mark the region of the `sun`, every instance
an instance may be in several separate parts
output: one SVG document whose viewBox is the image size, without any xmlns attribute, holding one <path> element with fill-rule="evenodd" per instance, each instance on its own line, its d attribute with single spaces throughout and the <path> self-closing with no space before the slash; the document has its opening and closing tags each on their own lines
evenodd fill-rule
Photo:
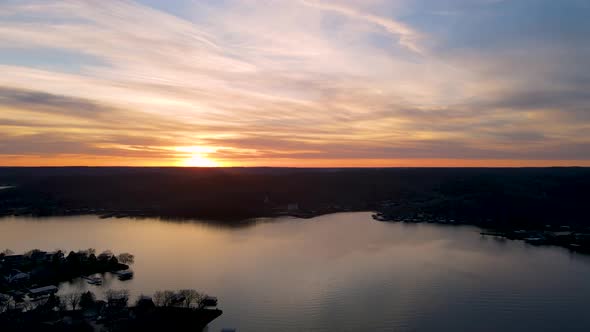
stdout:
<svg viewBox="0 0 590 332">
<path fill-rule="evenodd" d="M 216 152 L 217 148 L 206 146 L 183 146 L 179 147 L 174 147 L 171 149 L 178 153 L 178 165 L 188 167 L 220 167 L 223 165 L 214 159 L 209 157 L 209 154 Z"/>
<path fill-rule="evenodd" d="M 182 161 L 183 166 L 190 167 L 219 167 L 220 165 L 219 163 L 202 155 L 198 154 L 194 154 L 189 158 Z"/>
</svg>

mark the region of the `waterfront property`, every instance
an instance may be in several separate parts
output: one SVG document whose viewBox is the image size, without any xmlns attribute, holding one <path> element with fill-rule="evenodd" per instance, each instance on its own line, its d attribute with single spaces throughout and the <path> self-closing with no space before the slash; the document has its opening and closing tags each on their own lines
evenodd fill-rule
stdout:
<svg viewBox="0 0 590 332">
<path fill-rule="evenodd" d="M 21 265 L 25 260 L 25 256 L 23 255 L 5 255 L 4 257 L 0 257 L 0 259 L 2 262 L 4 267 L 17 267 Z"/>
<path fill-rule="evenodd" d="M 13 291 L 21 291 L 31 289 L 28 293 L 37 296 L 47 290 L 47 288 L 40 288 L 35 285 L 51 285 L 55 287 L 61 282 L 82 277 L 91 285 L 102 285 L 102 277 L 92 275 L 98 273 L 127 271 L 129 266 L 119 262 L 117 256 L 108 251 L 104 252 L 96 256 L 93 249 L 75 252 L 71 251 L 67 256 L 61 251 L 47 252 L 35 249 L 21 255 L 12 255 L 0 254 L 0 291 L 4 292 Z M 133 255 L 127 254 L 122 254 L 118 256 L 123 260 L 131 262 Z M 122 272 L 122 280 L 127 280 L 131 278 L 130 272 Z"/>
<path fill-rule="evenodd" d="M 28 294 L 29 296 L 33 298 L 37 298 L 43 296 L 49 295 L 57 293 L 58 289 L 58 287 L 51 285 L 50 286 L 46 286 L 42 287 L 29 289 Z"/>
<path fill-rule="evenodd" d="M 201 304 L 204 307 L 216 307 L 218 303 L 218 299 L 215 297 L 209 296 L 207 296 L 202 299 Z"/>
<path fill-rule="evenodd" d="M 93 285 L 102 285 L 103 280 L 102 279 L 101 277 L 96 277 L 98 276 L 93 277 L 89 277 L 83 276 L 82 279 L 86 280 L 88 284 Z"/>
<path fill-rule="evenodd" d="M 8 273 L 4 278 L 8 284 L 13 284 L 11 285 L 24 283 L 30 280 L 30 273 L 24 273 L 18 270 L 14 269 Z"/>
<path fill-rule="evenodd" d="M 123 290 L 105 289 L 105 300 L 97 300 L 95 295 L 89 291 L 60 292 L 59 283 L 81 280 L 95 287 L 101 287 L 103 283 L 103 275 L 111 274 L 123 282 L 133 278 L 134 273 L 118 261 L 133 262 L 134 256 L 127 253 L 116 256 L 109 251 L 105 251 L 97 256 L 93 248 L 76 252 L 71 251 L 67 256 L 60 251 L 49 253 L 36 249 L 21 255 L 6 255 L 7 251 L 0 255 L 0 278 L 0 325 L 2 332 L 43 330 L 50 326 L 52 331 L 71 331 L 100 329 L 133 331 L 148 330 L 155 327 L 161 330 L 165 328 L 179 329 L 188 325 L 195 329 L 202 329 L 210 322 L 221 315 L 221 310 L 217 309 L 217 298 L 203 295 L 193 290 L 187 289 L 176 292 L 168 291 L 164 293 L 166 298 L 165 305 L 156 306 L 150 297 L 141 296 L 135 306 L 129 306 L 129 291 Z M 106 270 L 113 273 L 97 274 Z"/>
<path fill-rule="evenodd" d="M 18 305 L 14 299 L 8 295 L 0 294 L 0 326 L 3 332 L 32 331 L 143 331 L 161 331 L 170 330 L 175 331 L 183 329 L 200 330 L 223 313 L 218 308 L 207 309 L 200 305 L 195 308 L 184 304 L 190 304 L 193 299 L 182 299 L 182 306 L 157 306 L 150 297 L 141 296 L 134 305 L 129 306 L 129 293 L 123 290 L 106 292 L 106 301 L 96 299 L 95 294 L 91 292 L 56 295 L 58 287 L 52 286 L 30 289 L 31 305 L 27 306 Z M 195 290 L 189 293 L 197 294 Z"/>
<path fill-rule="evenodd" d="M 132 279 L 134 275 L 133 271 L 127 270 L 122 270 L 124 271 L 120 271 L 114 272 L 118 277 L 119 280 L 128 280 Z"/>
<path fill-rule="evenodd" d="M 492 236 L 506 238 L 512 240 L 521 240 L 532 245 L 548 245 L 564 247 L 570 250 L 582 253 L 590 253 L 590 235 L 587 228 L 570 228 L 569 226 L 567 231 L 557 230 L 550 225 L 546 225 L 544 230 L 540 230 L 536 229 L 528 230 L 521 229 L 517 230 L 506 229 L 500 230 L 485 231 L 481 232 L 481 236 Z M 563 229 L 563 227 L 559 227 L 559 229 Z"/>
</svg>

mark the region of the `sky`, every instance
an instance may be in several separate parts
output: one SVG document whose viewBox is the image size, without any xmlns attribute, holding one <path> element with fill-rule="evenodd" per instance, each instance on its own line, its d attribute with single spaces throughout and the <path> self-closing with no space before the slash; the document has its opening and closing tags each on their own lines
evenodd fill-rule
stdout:
<svg viewBox="0 0 590 332">
<path fill-rule="evenodd" d="M 530 166 L 590 165 L 590 0 L 238 0 L 50 1 L 0 0 L 0 165 L 7 166 L 276 166 L 317 167 Z"/>
</svg>

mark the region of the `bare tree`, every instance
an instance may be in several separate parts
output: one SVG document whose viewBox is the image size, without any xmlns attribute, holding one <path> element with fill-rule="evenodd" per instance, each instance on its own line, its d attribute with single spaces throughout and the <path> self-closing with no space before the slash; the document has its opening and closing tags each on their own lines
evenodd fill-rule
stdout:
<svg viewBox="0 0 590 332">
<path fill-rule="evenodd" d="M 174 291 L 166 290 L 164 291 L 157 291 L 154 293 L 153 300 L 155 305 L 160 307 L 165 306 L 172 306 L 173 302 L 176 297 L 176 293 Z"/>
<path fill-rule="evenodd" d="M 182 302 L 185 307 L 189 308 L 193 304 L 197 304 L 197 305 L 201 302 L 204 297 L 204 295 L 193 289 L 183 289 L 178 291 L 178 295 L 183 299 Z"/>
<path fill-rule="evenodd" d="M 9 298 L 4 296 L 0 295 L 0 314 L 5 312 L 9 307 Z"/>
<path fill-rule="evenodd" d="M 2 313 L 14 307 L 15 305 L 14 299 L 10 296 L 4 295 L 0 295 L 0 313 Z"/>
<path fill-rule="evenodd" d="M 197 306 L 199 309 L 203 309 L 205 306 L 210 305 L 207 301 L 206 301 L 209 296 L 206 294 L 201 294 L 201 296 L 198 300 L 197 302 Z"/>
<path fill-rule="evenodd" d="M 63 312 L 67 311 L 67 306 L 66 302 L 63 298 L 63 296 L 58 296 L 60 297 L 56 297 L 57 301 L 57 306 L 59 310 L 59 311 Z"/>
<path fill-rule="evenodd" d="M 118 256 L 118 260 L 120 263 L 127 264 L 132 264 L 134 261 L 134 255 L 133 255 L 129 253 L 123 253 Z"/>
<path fill-rule="evenodd" d="M 9 249 L 6 249 L 0 253 L 1 254 L 6 255 L 4 256 L 13 255 L 14 253 L 13 251 Z"/>
<path fill-rule="evenodd" d="M 124 289 L 122 290 L 108 290 L 105 292 L 105 296 L 109 304 L 115 303 L 126 306 L 128 302 L 129 298 L 129 291 Z"/>
<path fill-rule="evenodd" d="M 155 305 L 160 307 L 164 306 L 165 302 L 164 296 L 164 292 L 162 291 L 156 291 L 153 296 L 153 301 Z"/>
<path fill-rule="evenodd" d="M 157 291 L 153 294 L 152 298 L 155 305 L 160 307 L 163 306 L 164 299 L 163 298 L 163 292 L 161 291 Z"/>
<path fill-rule="evenodd" d="M 36 308 L 37 304 L 30 301 L 25 301 L 21 303 L 22 306 L 25 311 L 30 311 Z"/>
<path fill-rule="evenodd" d="M 73 310 L 77 310 L 79 304 L 82 296 L 82 294 L 78 292 L 73 292 L 71 293 L 65 294 L 60 297 L 62 298 L 67 308 L 68 304 L 72 309 Z"/>
</svg>

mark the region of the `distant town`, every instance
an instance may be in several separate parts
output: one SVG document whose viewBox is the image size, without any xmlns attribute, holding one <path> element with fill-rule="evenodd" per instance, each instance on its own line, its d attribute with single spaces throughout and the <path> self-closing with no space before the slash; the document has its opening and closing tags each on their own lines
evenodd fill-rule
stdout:
<svg viewBox="0 0 590 332">
<path fill-rule="evenodd" d="M 585 253 L 590 253 L 590 227 L 582 226 L 555 225 L 547 224 L 540 228 L 535 227 L 523 229 L 516 225 L 511 227 L 505 224 L 499 225 L 499 228 L 491 228 L 493 225 L 488 222 L 485 226 L 490 228 L 481 232 L 480 234 L 485 237 L 497 237 L 512 240 L 521 240 L 532 245 L 548 245 L 564 247 L 576 252 Z M 387 212 L 379 212 L 372 215 L 373 219 L 384 222 L 425 223 L 432 223 L 448 225 L 458 225 L 467 223 L 463 220 L 447 219 L 421 213 L 409 216 L 402 216 L 389 212 L 393 207 L 389 203 L 385 203 L 381 210 Z"/>
<path fill-rule="evenodd" d="M 213 220 L 228 224 L 242 224 L 246 219 L 287 215 L 304 218 L 330 213 L 348 211 L 375 211 L 390 219 L 414 219 L 445 220 L 496 228 L 531 228 L 544 229 L 545 225 L 578 227 L 589 226 L 585 205 L 590 199 L 590 168 L 515 168 L 511 169 L 463 168 L 429 168 L 409 169 L 399 168 L 369 169 L 227 168 L 210 169 L 156 168 L 9 168 L 0 168 L 0 201 L 0 216 L 45 216 L 95 214 L 103 218 L 148 217 Z"/>
</svg>

